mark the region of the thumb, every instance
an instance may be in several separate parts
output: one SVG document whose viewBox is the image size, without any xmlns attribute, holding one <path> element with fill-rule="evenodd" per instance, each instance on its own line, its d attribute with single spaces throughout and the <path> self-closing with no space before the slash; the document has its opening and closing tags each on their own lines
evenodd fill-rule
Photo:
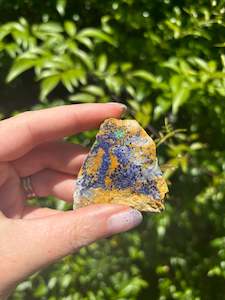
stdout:
<svg viewBox="0 0 225 300">
<path fill-rule="evenodd" d="M 11 237 L 13 236 L 11 248 L 14 249 L 14 254 L 17 258 L 17 264 L 12 266 L 12 270 L 14 275 L 21 278 L 15 278 L 17 282 L 22 280 L 29 275 L 40 269 L 77 250 L 81 247 L 102 238 L 110 236 L 117 233 L 126 231 L 138 225 L 142 220 L 142 216 L 140 212 L 122 205 L 92 205 L 87 207 L 79 209 L 75 211 L 64 212 L 38 219 L 19 220 L 20 222 L 15 229 L 15 234 L 11 233 Z"/>
</svg>

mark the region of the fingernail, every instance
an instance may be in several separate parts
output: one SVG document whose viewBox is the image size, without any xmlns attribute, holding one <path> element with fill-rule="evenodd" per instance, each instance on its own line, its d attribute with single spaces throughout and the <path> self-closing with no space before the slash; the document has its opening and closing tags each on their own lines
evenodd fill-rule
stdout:
<svg viewBox="0 0 225 300">
<path fill-rule="evenodd" d="M 118 213 L 113 215 L 108 219 L 107 223 L 108 227 L 108 232 L 109 230 L 110 234 L 113 234 L 126 231 L 131 229 L 135 227 L 140 224 L 143 218 L 141 213 L 138 211 L 134 209 L 127 209 L 129 210 L 122 211 Z"/>
<path fill-rule="evenodd" d="M 108 102 L 108 104 L 113 104 L 114 105 L 121 106 L 122 110 L 121 116 L 123 116 L 127 111 L 128 107 L 124 104 L 116 102 Z"/>
<path fill-rule="evenodd" d="M 126 105 L 122 104 L 123 110 L 120 116 L 122 118 L 126 116 L 128 109 L 128 107 Z"/>
</svg>

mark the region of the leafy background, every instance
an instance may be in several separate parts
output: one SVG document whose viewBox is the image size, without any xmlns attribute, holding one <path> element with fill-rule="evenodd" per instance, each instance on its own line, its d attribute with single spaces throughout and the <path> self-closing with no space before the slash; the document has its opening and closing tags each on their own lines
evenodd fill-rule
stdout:
<svg viewBox="0 0 225 300">
<path fill-rule="evenodd" d="M 15 0 L 11 1 L 1 0 L 0 5 L 0 103 L 1 119 L 24 110 L 33 110 L 57 105 L 81 102 L 101 102 L 114 101 L 126 103 L 130 109 L 127 117 L 136 118 L 156 140 L 161 164 L 167 163 L 165 175 L 168 180 L 170 191 L 165 212 L 159 215 L 145 214 L 143 223 L 138 229 L 94 244 L 35 275 L 19 285 L 11 299 L 87 300 L 116 299 L 183 299 L 225 299 L 225 161 L 224 143 L 225 137 L 225 0 L 186 0 L 162 0 L 117 0 L 101 1 L 97 0 L 57 1 Z M 90 146 L 96 132 L 89 132 L 69 139 Z M 37 203 L 63 209 L 70 209 L 61 201 L 50 197 Z"/>
</svg>

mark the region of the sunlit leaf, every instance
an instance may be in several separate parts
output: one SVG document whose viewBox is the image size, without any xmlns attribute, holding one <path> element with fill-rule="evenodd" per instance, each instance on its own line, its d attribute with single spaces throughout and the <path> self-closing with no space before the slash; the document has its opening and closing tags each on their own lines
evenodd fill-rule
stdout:
<svg viewBox="0 0 225 300">
<path fill-rule="evenodd" d="M 65 74 L 63 74 L 61 80 L 63 84 L 66 88 L 68 91 L 72 93 L 74 90 L 72 82 L 70 79 L 71 78 L 66 77 Z"/>
<path fill-rule="evenodd" d="M 59 82 L 60 78 L 59 75 L 53 75 L 41 81 L 41 88 L 40 97 L 41 101 L 44 101 L 49 93 L 56 87 Z"/>
<path fill-rule="evenodd" d="M 161 63 L 162 67 L 168 68 L 176 72 L 179 72 L 178 62 L 177 58 L 173 57 L 172 56 L 169 60 Z"/>
<path fill-rule="evenodd" d="M 96 96 L 102 97 L 104 96 L 104 92 L 102 88 L 98 86 L 90 85 L 88 86 L 84 88 L 83 87 L 83 91 L 87 92 Z"/>
<path fill-rule="evenodd" d="M 79 94 L 72 95 L 69 97 L 70 101 L 75 102 L 95 102 L 95 96 L 91 95 L 87 93 L 77 93 Z"/>
<path fill-rule="evenodd" d="M 88 28 L 81 30 L 78 34 L 78 36 L 83 37 L 89 37 L 96 38 L 98 39 L 106 42 L 113 45 L 113 46 L 117 46 L 117 44 L 115 40 L 110 36 L 107 34 L 106 34 L 100 30 L 93 28 Z"/>
<path fill-rule="evenodd" d="M 155 76 L 149 72 L 144 70 L 138 70 L 133 72 L 130 74 L 134 77 L 140 78 L 150 82 L 154 82 L 153 83 L 157 82 Z"/>
<path fill-rule="evenodd" d="M 197 57 L 194 57 L 189 59 L 191 63 L 195 66 L 200 68 L 206 71 L 210 70 L 209 69 L 208 65 L 206 61 L 202 59 Z"/>
<path fill-rule="evenodd" d="M 75 38 L 75 39 L 81 43 L 82 44 L 86 46 L 87 48 L 92 49 L 93 49 L 94 45 L 91 39 L 87 37 L 81 36 L 76 35 Z"/>
<path fill-rule="evenodd" d="M 122 72 L 126 72 L 132 69 L 133 66 L 132 63 L 130 63 L 124 62 L 126 63 L 122 63 L 120 67 L 122 71 Z"/>
<path fill-rule="evenodd" d="M 62 27 L 59 23 L 55 22 L 48 22 L 46 23 L 41 24 L 37 27 L 37 31 L 38 30 L 48 33 L 59 33 L 63 31 Z"/>
<path fill-rule="evenodd" d="M 104 72 L 106 70 L 107 64 L 107 58 L 106 54 L 102 54 L 98 57 L 97 62 L 97 68 L 100 72 Z"/>
<path fill-rule="evenodd" d="M 118 77 L 114 76 L 108 76 L 105 80 L 107 87 L 111 90 L 117 95 L 119 94 L 121 89 L 122 83 L 122 79 Z"/>
<path fill-rule="evenodd" d="M 15 43 L 7 43 L 9 44 L 5 44 L 4 48 L 7 54 L 12 58 L 16 59 L 21 52 L 21 50 L 19 46 Z"/>
<path fill-rule="evenodd" d="M 176 114 L 181 106 L 187 101 L 190 95 L 191 89 L 190 91 L 190 87 L 186 86 L 181 86 L 179 90 L 176 94 L 173 100 L 172 105 L 172 110 L 174 114 Z"/>
<path fill-rule="evenodd" d="M 74 22 L 70 21 L 65 21 L 64 24 L 65 30 L 68 35 L 72 37 L 75 35 L 76 31 L 76 26 Z"/>
<path fill-rule="evenodd" d="M 225 46 L 225 42 L 224 43 L 220 43 L 214 45 L 217 47 L 219 47 L 224 48 Z"/>
<path fill-rule="evenodd" d="M 39 297 L 38 298 L 43 296 L 46 295 L 47 291 L 47 287 L 42 280 L 41 282 L 36 288 L 34 292 L 35 297 Z"/>
<path fill-rule="evenodd" d="M 56 7 L 57 10 L 59 14 L 63 16 L 65 14 L 65 10 L 67 2 L 67 0 L 57 0 Z"/>
<path fill-rule="evenodd" d="M 91 58 L 87 53 L 82 50 L 78 49 L 77 48 L 74 52 L 75 55 L 90 69 L 93 69 L 93 63 Z"/>
<path fill-rule="evenodd" d="M 190 146 L 190 150 L 191 149 L 196 151 L 197 150 L 199 150 L 205 147 L 205 145 L 199 142 L 194 142 L 196 143 L 192 143 Z"/>
<path fill-rule="evenodd" d="M 78 86 L 78 80 L 81 81 L 82 81 L 85 76 L 85 73 L 83 69 L 82 69 L 76 68 L 78 69 L 71 69 L 62 73 L 61 76 L 61 80 L 63 84 L 67 89 L 69 92 L 73 92 L 74 88 Z"/>
<path fill-rule="evenodd" d="M 11 68 L 6 78 L 6 81 L 9 82 L 16 78 L 18 76 L 25 71 L 33 67 L 35 63 L 33 60 L 23 59 L 19 59 L 15 61 L 15 62 Z"/>
</svg>

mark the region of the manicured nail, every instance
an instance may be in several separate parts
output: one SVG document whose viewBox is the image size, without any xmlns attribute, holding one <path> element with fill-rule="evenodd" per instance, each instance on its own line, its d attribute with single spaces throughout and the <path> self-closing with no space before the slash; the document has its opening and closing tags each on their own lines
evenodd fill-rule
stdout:
<svg viewBox="0 0 225 300">
<path fill-rule="evenodd" d="M 120 116 L 122 118 L 126 116 L 128 109 L 128 107 L 126 105 L 122 104 L 123 108 L 123 110 Z"/>
<path fill-rule="evenodd" d="M 121 103 L 115 102 L 108 102 L 108 104 L 111 104 L 119 106 L 123 109 L 122 110 L 121 116 L 125 114 L 127 110 L 128 109 L 126 105 Z"/>
<path fill-rule="evenodd" d="M 127 209 L 129 210 L 122 211 L 118 213 L 113 215 L 108 219 L 107 223 L 110 234 L 113 234 L 126 231 L 131 229 L 135 227 L 140 224 L 143 218 L 141 213 L 138 211 L 134 209 Z"/>
</svg>

